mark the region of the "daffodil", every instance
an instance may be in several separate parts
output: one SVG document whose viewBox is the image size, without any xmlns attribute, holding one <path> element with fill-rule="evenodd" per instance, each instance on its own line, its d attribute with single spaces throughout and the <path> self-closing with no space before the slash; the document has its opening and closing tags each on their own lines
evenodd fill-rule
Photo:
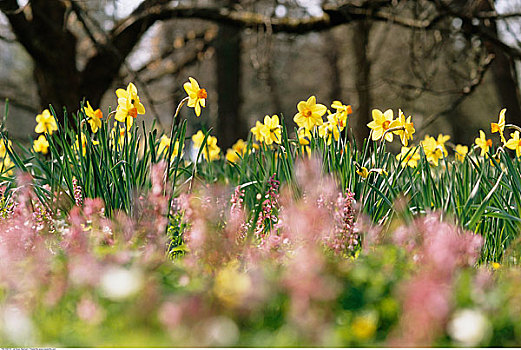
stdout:
<svg viewBox="0 0 521 350">
<path fill-rule="evenodd" d="M 486 139 L 486 137 L 484 131 L 480 130 L 479 133 L 480 133 L 480 137 L 475 139 L 475 144 L 481 148 L 481 152 L 480 156 L 484 156 L 485 154 L 489 152 L 489 150 L 492 145 L 492 140 L 490 139 Z"/>
<path fill-rule="evenodd" d="M 444 154 L 442 146 L 438 144 L 437 140 L 427 134 L 424 139 L 421 143 L 426 156 L 427 160 L 434 165 L 437 166 L 439 165 L 439 160 L 443 158 Z"/>
<path fill-rule="evenodd" d="M 511 139 L 510 139 L 505 143 L 505 147 L 516 151 L 516 155 L 517 157 L 521 157 L 521 144 L 520 135 L 519 131 L 516 130 L 515 132 L 511 134 Z"/>
<path fill-rule="evenodd" d="M 499 119 L 498 123 L 491 123 L 491 132 L 494 133 L 499 132 L 501 139 L 502 143 L 506 145 L 506 140 L 504 136 L 504 131 L 506 123 L 505 120 L 506 109 L 502 109 L 499 115 Z"/>
<path fill-rule="evenodd" d="M 227 150 L 226 159 L 228 161 L 232 163 L 237 163 L 240 159 L 240 157 L 242 157 L 246 154 L 247 148 L 247 144 L 244 140 L 240 139 L 232 146 L 232 148 Z"/>
<path fill-rule="evenodd" d="M 360 170 L 356 170 L 356 173 L 362 177 L 362 178 L 366 179 L 368 177 L 369 173 L 368 169 L 364 167 L 361 167 Z"/>
<path fill-rule="evenodd" d="M 310 96 L 307 101 L 300 101 L 297 105 L 298 112 L 293 119 L 298 126 L 307 128 L 308 130 L 312 130 L 316 126 L 322 125 L 323 123 L 322 117 L 326 112 L 328 108 L 324 105 L 316 103 L 316 96 Z"/>
<path fill-rule="evenodd" d="M 158 148 L 157 155 L 162 155 L 166 158 L 168 155 L 168 149 L 170 145 L 171 139 L 165 135 L 162 135 Z M 171 159 L 172 159 L 178 156 L 179 152 L 179 141 L 174 142 L 174 147 L 172 151 Z"/>
<path fill-rule="evenodd" d="M 9 156 L 5 156 L 0 162 L 1 162 L 0 167 L 0 172 L 1 174 L 12 175 L 13 173 L 14 164 L 11 160 Z"/>
<path fill-rule="evenodd" d="M 280 144 L 282 135 L 282 128 L 279 122 L 279 118 L 276 114 L 271 117 L 270 118 L 267 114 L 264 119 L 264 125 L 260 131 L 262 134 L 264 141 L 267 145 L 274 143 Z"/>
<path fill-rule="evenodd" d="M 389 127 L 390 129 L 397 128 L 401 128 L 401 129 L 393 131 L 393 133 L 399 136 L 403 146 L 408 146 L 408 139 L 412 140 L 414 136 L 412 136 L 415 132 L 414 125 L 411 121 L 412 116 L 406 117 L 400 109 L 399 111 L 399 116 L 396 120 L 392 121 Z"/>
<path fill-rule="evenodd" d="M 120 122 L 124 122 L 129 123 L 128 118 L 136 118 L 138 114 L 145 114 L 145 108 L 141 102 L 137 93 L 137 88 L 133 83 L 129 83 L 126 90 L 120 88 L 116 90 L 116 94 L 118 98 L 118 106 L 116 112 L 115 119 Z"/>
<path fill-rule="evenodd" d="M 36 152 L 44 154 L 47 154 L 48 152 L 49 143 L 44 135 L 40 135 L 37 140 L 34 140 L 33 146 L 33 150 Z"/>
<path fill-rule="evenodd" d="M 122 127 L 118 127 L 118 123 L 114 121 L 114 127 L 112 128 L 110 136 L 112 145 L 115 145 L 116 143 L 121 146 L 125 144 L 125 137 L 127 140 L 127 142 L 129 142 L 131 138 L 131 134 L 128 130 L 128 128 Z M 133 118 L 128 118 L 131 119 Z"/>
<path fill-rule="evenodd" d="M 90 124 L 92 132 L 96 133 L 101 126 L 101 119 L 103 118 L 103 114 L 100 109 L 98 109 L 94 111 L 89 102 L 90 101 L 87 101 L 87 105 L 84 109 L 85 114 L 87 117 L 88 123 Z"/>
<path fill-rule="evenodd" d="M 48 109 L 45 109 L 42 113 L 37 115 L 36 118 L 37 125 L 35 128 L 35 132 L 38 133 L 47 133 L 51 135 L 54 131 L 58 130 L 57 124 L 55 119 L 53 115 L 52 116 Z"/>
<path fill-rule="evenodd" d="M 326 140 L 327 145 L 331 144 L 333 137 L 335 141 L 339 141 L 338 140 L 340 136 L 340 132 L 339 127 L 329 121 L 325 123 L 321 125 L 320 125 L 318 129 L 320 137 Z"/>
<path fill-rule="evenodd" d="M 461 162 L 463 162 L 468 152 L 468 147 L 464 145 L 461 145 L 457 144 L 455 150 L 455 159 Z"/>
<path fill-rule="evenodd" d="M 189 100 L 188 101 L 188 107 L 194 108 L 197 117 L 199 117 L 201 113 L 201 107 L 205 107 L 205 100 L 207 97 L 207 93 L 205 89 L 200 87 L 197 81 L 193 78 L 189 76 L 189 82 L 186 82 L 183 86 L 185 90 L 188 95 Z"/>
<path fill-rule="evenodd" d="M 262 130 L 264 127 L 264 126 L 261 122 L 257 121 L 255 127 L 252 127 L 250 131 L 254 136 L 256 141 L 260 142 L 264 142 L 264 137 L 262 131 Z"/>
<path fill-rule="evenodd" d="M 311 133 L 308 129 L 304 128 L 300 128 L 297 132 L 297 136 L 303 152 L 307 153 L 308 157 L 312 156 L 311 155 L 311 153 L 310 142 L 312 137 Z"/>
<path fill-rule="evenodd" d="M 7 145 L 5 139 L 1 139 L 0 142 L 0 157 L 2 158 L 6 156 L 8 152 L 7 151 L 8 148 L 12 148 L 12 143 L 9 139 L 7 142 Z"/>
<path fill-rule="evenodd" d="M 385 139 L 389 142 L 393 142 L 393 135 L 390 131 L 386 133 L 387 130 L 391 128 L 391 124 L 393 121 L 393 112 L 390 108 L 383 113 L 377 109 L 373 109 L 372 112 L 373 121 L 372 121 L 366 125 L 372 130 L 372 140 L 375 141 L 379 140 L 385 134 Z"/>
<path fill-rule="evenodd" d="M 76 136 L 76 140 L 74 145 L 74 149 L 77 151 L 81 150 L 80 149 L 79 141 L 81 138 L 81 145 L 82 155 L 85 156 L 86 154 L 87 141 L 87 137 L 82 131 L 80 139 L 77 134 Z M 99 142 L 94 140 L 91 140 L 91 144 L 94 145 L 100 144 L 99 143 Z"/>
<path fill-rule="evenodd" d="M 396 159 L 401 162 L 401 166 L 403 167 L 408 166 L 412 168 L 416 168 L 417 167 L 417 163 L 420 158 L 420 155 L 417 149 L 413 151 L 410 147 L 402 146 L 401 151 L 401 153 L 396 156 Z"/>
<path fill-rule="evenodd" d="M 336 111 L 337 112 L 330 115 L 335 117 L 333 117 L 335 121 L 342 131 L 347 125 L 347 118 L 349 114 L 352 114 L 352 109 L 351 105 L 344 105 L 339 101 L 333 101 L 331 107 L 336 110 Z M 329 117 L 328 115 L 328 119 L 330 119 Z"/>
<path fill-rule="evenodd" d="M 212 136 L 208 135 L 205 146 L 202 152 L 204 158 L 208 161 L 213 161 L 219 159 L 220 155 L 220 149 L 217 145 L 217 138 Z M 200 149 L 204 140 L 205 135 L 200 129 L 197 133 L 192 136 L 192 140 L 196 149 Z"/>
<path fill-rule="evenodd" d="M 446 157 L 448 154 L 445 144 L 450 138 L 450 136 L 448 135 L 444 135 L 440 133 L 436 141 L 438 146 L 442 147 L 443 153 Z"/>
</svg>

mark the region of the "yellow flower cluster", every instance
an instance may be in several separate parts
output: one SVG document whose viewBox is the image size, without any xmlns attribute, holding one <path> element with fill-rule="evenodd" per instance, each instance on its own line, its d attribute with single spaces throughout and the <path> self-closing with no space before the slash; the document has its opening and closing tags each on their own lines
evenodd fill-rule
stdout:
<svg viewBox="0 0 521 350">
<path fill-rule="evenodd" d="M 411 121 L 412 116 L 406 117 L 400 109 L 398 119 L 394 119 L 393 112 L 390 108 L 383 113 L 377 109 L 373 109 L 372 113 L 373 121 L 372 121 L 366 125 L 371 129 L 371 136 L 373 141 L 380 140 L 382 137 L 389 142 L 393 142 L 393 134 L 399 136 L 403 146 L 408 146 L 408 141 L 413 139 L 413 135 L 415 132 L 414 125 Z"/>
<path fill-rule="evenodd" d="M 10 148 L 12 149 L 12 144 L 10 140 L 6 143 L 5 139 L 1 139 L 0 142 L 0 174 L 3 174 L 12 175 L 14 165 L 9 156 L 7 151 L 9 147 Z"/>
<path fill-rule="evenodd" d="M 226 160 L 232 163 L 236 163 L 246 154 L 247 148 L 247 144 L 244 140 L 240 139 L 232 146 L 232 148 L 227 150 L 226 156 Z"/>
<path fill-rule="evenodd" d="M 118 105 L 116 110 L 115 119 L 120 122 L 125 123 L 128 130 L 132 125 L 134 120 L 138 114 L 145 114 L 145 108 L 141 102 L 139 97 L 137 93 L 137 88 L 133 83 L 129 83 L 126 90 L 120 88 L 116 90 L 116 94 L 118 98 Z"/>
<path fill-rule="evenodd" d="M 491 123 L 491 132 L 494 133 L 498 132 L 504 147 L 511 149 L 516 151 L 516 156 L 521 158 L 521 146 L 520 131 L 516 130 L 510 134 L 510 139 L 507 141 L 504 136 L 504 130 L 507 126 L 505 120 L 506 109 L 503 109 L 500 111 L 498 123 Z M 481 154 L 483 157 L 484 154 L 489 152 L 489 148 L 493 145 L 491 140 L 485 140 L 484 132 L 480 129 L 480 138 L 476 138 L 476 143 L 482 150 Z M 514 128 L 519 129 L 519 128 L 512 125 L 507 125 Z"/>
<path fill-rule="evenodd" d="M 52 133 L 58 129 L 56 121 L 53 115 L 48 111 L 50 110 L 46 109 L 41 113 L 36 116 L 36 120 L 37 124 L 35 128 L 35 132 L 41 134 L 47 134 L 52 135 Z M 42 135 L 39 135 L 38 139 L 34 141 L 33 146 L 33 150 L 43 154 L 47 154 L 49 145 L 46 136 Z"/>
<path fill-rule="evenodd" d="M 256 126 L 251 129 L 251 131 L 255 138 L 256 142 L 263 142 L 268 145 L 275 143 L 277 144 L 281 144 L 282 138 L 282 127 L 280 123 L 279 117 L 276 115 L 270 116 L 266 115 L 264 119 L 264 123 L 257 121 Z"/>
<path fill-rule="evenodd" d="M 172 139 L 165 135 L 162 135 L 158 146 L 157 153 L 159 156 L 163 156 L 164 158 L 168 157 L 168 154 L 171 140 Z M 179 155 L 180 147 L 181 149 L 181 154 L 182 152 L 182 145 L 181 148 L 178 140 L 177 140 L 174 145 L 172 152 L 171 159 L 169 160 L 172 160 Z"/>
<path fill-rule="evenodd" d="M 202 152 L 203 156 L 205 160 L 210 162 L 216 160 L 220 158 L 220 149 L 217 145 L 217 138 L 209 135 L 206 140 L 206 143 Z M 204 141 L 205 135 L 200 129 L 198 132 L 191 137 L 195 149 L 200 149 Z"/>
</svg>

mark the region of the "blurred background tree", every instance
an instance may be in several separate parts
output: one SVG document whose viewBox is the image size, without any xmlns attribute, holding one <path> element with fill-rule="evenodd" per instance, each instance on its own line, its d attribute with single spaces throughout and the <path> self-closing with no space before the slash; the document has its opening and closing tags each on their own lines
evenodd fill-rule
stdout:
<svg viewBox="0 0 521 350">
<path fill-rule="evenodd" d="M 209 105 L 200 119 L 191 118 L 193 130 L 204 124 L 215 128 L 221 147 L 229 147 L 238 137 L 245 138 L 251 125 L 266 114 L 282 114 L 291 126 L 297 102 L 315 94 L 324 105 L 338 99 L 354 106 L 351 126 L 357 141 L 367 136 L 371 108 L 402 108 L 407 115 L 413 115 L 419 136 L 426 132 L 450 133 L 457 142 L 472 143 L 479 127 L 488 130 L 488 122 L 495 120 L 501 107 L 508 108 L 507 121 L 521 124 L 521 114 L 517 65 L 521 57 L 521 2 L 517 0 L 358 0 L 333 1 L 305 0 L 176 0 L 0 0 L 0 54 L 1 66 L 0 99 L 9 98 L 11 111 L 7 123 L 11 135 L 25 140 L 34 126 L 34 115 L 51 103 L 63 119 L 62 107 L 75 112 L 82 97 L 105 109 L 116 104 L 114 89 L 134 80 L 147 107 L 148 120 L 157 120 L 161 127 L 169 127 L 174 108 L 183 95 L 182 84 L 191 75 L 209 90 Z"/>
</svg>

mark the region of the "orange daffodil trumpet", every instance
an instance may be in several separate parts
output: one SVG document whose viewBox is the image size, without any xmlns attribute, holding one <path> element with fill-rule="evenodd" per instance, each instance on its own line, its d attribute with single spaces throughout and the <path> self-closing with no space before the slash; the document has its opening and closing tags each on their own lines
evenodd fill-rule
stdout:
<svg viewBox="0 0 521 350">
<path fill-rule="evenodd" d="M 189 82 L 186 82 L 183 86 L 185 90 L 188 95 L 188 107 L 194 108 L 195 113 L 198 118 L 201 113 L 201 107 L 205 107 L 205 101 L 207 97 L 207 92 L 204 88 L 200 88 L 198 82 L 193 78 L 189 76 Z"/>
<path fill-rule="evenodd" d="M 141 102 L 139 97 L 137 93 L 137 88 L 133 83 L 129 83 L 126 90 L 120 88 L 116 90 L 116 94 L 118 98 L 118 105 L 116 110 L 115 119 L 120 122 L 127 123 L 127 128 L 133 123 L 133 119 L 137 117 L 138 114 L 145 114 L 145 108 Z M 132 119 L 128 118 L 131 117 Z"/>
</svg>

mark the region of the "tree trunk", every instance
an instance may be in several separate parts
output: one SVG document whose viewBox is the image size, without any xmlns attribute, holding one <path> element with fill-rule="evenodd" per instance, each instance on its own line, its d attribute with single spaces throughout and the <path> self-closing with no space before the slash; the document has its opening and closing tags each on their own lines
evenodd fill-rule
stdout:
<svg viewBox="0 0 521 350">
<path fill-rule="evenodd" d="M 515 64 L 514 60 L 489 41 L 485 41 L 485 46 L 489 52 L 494 54 L 495 58 L 490 68 L 494 78 L 494 83 L 501 106 L 499 108 L 507 108 L 507 119 L 509 123 L 513 123 L 519 125 L 521 124 L 521 97 Z M 495 11 L 493 2 L 486 0 L 480 0 L 477 8 L 481 11 Z M 496 20 L 485 20 L 484 24 L 496 38 L 499 35 Z"/>
<path fill-rule="evenodd" d="M 368 56 L 369 37 L 371 26 L 371 22 L 364 20 L 355 23 L 352 35 L 352 41 L 356 64 L 355 69 L 355 85 L 358 97 L 358 104 L 355 116 L 353 126 L 354 137 L 359 148 L 363 145 L 364 139 L 368 137 L 369 131 L 367 124 L 371 121 L 370 112 L 371 104 L 370 79 L 371 63 Z"/>
<path fill-rule="evenodd" d="M 245 122 L 240 114 L 241 96 L 241 28 L 232 25 L 220 24 L 218 34 L 215 44 L 218 103 L 217 136 L 221 147 L 225 149 L 231 146 L 240 137 L 245 138 L 247 135 L 247 130 Z M 238 0 L 229 0 L 227 5 L 232 6 Z"/>
</svg>

